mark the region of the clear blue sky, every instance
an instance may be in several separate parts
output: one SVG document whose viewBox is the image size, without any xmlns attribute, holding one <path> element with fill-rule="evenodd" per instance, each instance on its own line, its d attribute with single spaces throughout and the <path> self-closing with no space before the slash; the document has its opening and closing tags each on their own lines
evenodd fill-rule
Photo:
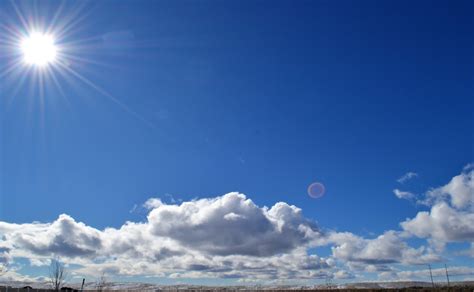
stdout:
<svg viewBox="0 0 474 292">
<path fill-rule="evenodd" d="M 67 73 L 58 77 L 64 95 L 49 81 L 42 100 L 28 73 L 25 82 L 15 94 L 21 74 L 1 76 L 0 83 L 1 152 L 0 168 L 0 221 L 13 223 L 52 222 L 64 213 L 94 228 L 119 227 L 127 221 L 145 221 L 146 212 L 135 209 L 153 196 L 171 204 L 169 194 L 183 201 L 220 196 L 233 191 L 244 194 L 259 206 L 272 206 L 280 200 L 301 208 L 305 217 L 330 230 L 345 231 L 371 238 L 389 230 L 400 230 L 399 223 L 430 207 L 399 199 L 392 192 L 396 188 L 419 194 L 446 184 L 474 159 L 473 36 L 473 4 L 469 1 L 108 1 L 75 3 L 63 2 L 64 16 L 80 20 L 57 43 L 69 44 L 78 59 L 70 60 L 71 67 L 126 106 L 129 112 L 101 93 Z M 62 2 L 22 2 L 17 6 L 26 16 L 35 11 L 47 25 Z M 10 2 L 2 1 L 0 7 L 3 28 L 21 24 Z M 326 196 L 315 200 L 307 195 L 307 186 L 317 180 L 326 186 Z M 402 185 L 396 180 L 409 171 L 419 175 Z M 3 71 L 9 66 L 7 53 L 0 56 Z M 323 248 L 320 256 L 328 256 L 332 250 Z M 76 7 L 81 7 L 77 16 L 70 16 Z M 456 250 L 470 245 L 468 239 Z M 463 256 L 458 263 L 469 261 Z"/>
</svg>

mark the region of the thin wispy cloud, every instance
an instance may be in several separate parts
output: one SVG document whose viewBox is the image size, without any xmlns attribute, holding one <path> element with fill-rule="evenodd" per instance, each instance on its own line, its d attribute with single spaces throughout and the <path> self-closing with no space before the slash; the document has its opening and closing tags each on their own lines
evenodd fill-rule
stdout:
<svg viewBox="0 0 474 292">
<path fill-rule="evenodd" d="M 393 192 L 397 198 L 398 197 L 400 199 L 412 199 L 416 196 L 414 194 L 408 191 L 402 191 L 398 189 L 394 189 Z"/>
<path fill-rule="evenodd" d="M 397 180 L 398 183 L 403 184 L 412 179 L 418 177 L 418 174 L 414 172 L 408 172 L 399 178 Z"/>
</svg>

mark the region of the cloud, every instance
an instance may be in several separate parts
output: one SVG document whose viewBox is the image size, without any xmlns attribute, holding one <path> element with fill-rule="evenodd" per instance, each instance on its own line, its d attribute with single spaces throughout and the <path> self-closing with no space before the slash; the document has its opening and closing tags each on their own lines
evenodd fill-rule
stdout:
<svg viewBox="0 0 474 292">
<path fill-rule="evenodd" d="M 156 198 L 150 198 L 143 204 L 143 208 L 144 207 L 149 210 L 159 207 L 163 204 L 161 200 L 162 199 Z"/>
<path fill-rule="evenodd" d="M 351 279 L 355 278 L 355 275 L 352 273 L 348 271 L 344 270 L 340 270 L 334 273 L 334 278 L 337 279 Z"/>
<path fill-rule="evenodd" d="M 408 172 L 402 176 L 398 179 L 397 178 L 397 182 L 401 183 L 402 184 L 418 176 L 418 174 L 414 172 Z"/>
<path fill-rule="evenodd" d="M 446 185 L 436 188 L 430 190 L 425 194 L 425 198 L 422 202 L 432 208 L 428 211 L 419 212 L 414 218 L 405 220 L 401 225 L 404 230 L 413 235 L 422 238 L 427 238 L 434 244 L 441 246 L 449 242 L 474 242 L 474 170 L 471 165 L 467 165 L 459 175 L 453 177 Z"/>
<path fill-rule="evenodd" d="M 316 225 L 302 216 L 301 209 L 282 202 L 277 203 L 270 209 L 257 207 L 252 201 L 241 194 L 235 193 L 231 193 L 212 199 L 203 199 L 187 202 L 180 205 L 156 205 L 148 216 L 151 231 L 154 235 L 174 239 L 184 246 L 191 247 L 208 254 L 219 255 L 238 255 L 267 256 L 290 251 L 297 247 L 308 243 L 311 239 L 321 235 Z"/>
<path fill-rule="evenodd" d="M 468 164 L 464 166 L 463 171 L 466 172 L 470 171 L 470 170 L 474 169 L 474 163 L 468 163 Z"/>
<path fill-rule="evenodd" d="M 400 199 L 410 199 L 414 198 L 414 194 L 410 192 L 406 191 L 402 191 L 398 189 L 394 189 L 393 192 L 397 198 L 398 197 Z"/>
<path fill-rule="evenodd" d="M 280 202 L 270 208 L 258 206 L 244 195 L 236 193 L 230 193 L 220 197 L 188 201 L 180 204 L 166 204 L 157 199 L 148 200 L 145 206 L 150 209 L 146 222 L 127 222 L 119 228 L 96 229 L 63 214 L 51 223 L 40 223 L 16 224 L 0 222 L 0 246 L 4 247 L 4 257 L 27 258 L 33 266 L 42 266 L 51 257 L 58 256 L 66 263 L 73 263 L 83 266 L 76 271 L 84 274 L 93 275 L 104 272 L 117 275 L 146 275 L 176 277 L 217 277 L 222 278 L 245 277 L 264 279 L 293 278 L 313 278 L 324 273 L 330 274 L 330 270 L 337 271 L 330 259 L 308 254 L 309 244 L 324 236 L 315 223 L 305 218 L 299 208 Z"/>
<path fill-rule="evenodd" d="M 10 250 L 11 250 L 10 248 L 6 246 L 1 246 L 0 244 L 0 271 L 2 267 L 9 263 L 11 259 L 9 255 Z"/>
<path fill-rule="evenodd" d="M 463 241 L 474 242 L 474 213 L 467 211 L 461 211 L 453 208 L 443 201 L 434 205 L 429 212 L 419 212 L 415 218 L 407 220 L 401 223 L 402 228 L 415 236 L 425 238 L 431 238 L 443 242 L 461 242 Z"/>
<path fill-rule="evenodd" d="M 396 273 L 396 277 L 400 280 L 408 280 L 417 279 L 428 280 L 430 271 L 427 268 L 422 270 L 410 271 L 400 271 Z M 474 275 L 474 268 L 470 267 L 460 266 L 456 266 L 452 267 L 448 267 L 449 277 L 461 276 L 470 276 Z M 442 268 L 432 269 L 432 273 L 433 277 L 437 277 L 445 279 L 446 275 L 446 271 L 444 267 Z"/>
<path fill-rule="evenodd" d="M 464 170 L 461 174 L 453 178 L 447 185 L 430 191 L 437 197 L 431 200 L 431 210 L 418 213 L 415 217 L 401 222 L 402 231 L 389 230 L 374 238 L 365 238 L 349 232 L 338 232 L 324 229 L 304 216 L 300 208 L 280 201 L 269 207 L 260 207 L 243 194 L 231 193 L 217 197 L 167 203 L 155 198 L 150 199 L 143 205 L 149 213 L 144 222 L 126 222 L 118 228 L 97 229 L 63 214 L 51 223 L 33 223 L 19 224 L 0 222 L 0 260 L 7 264 L 17 258 L 28 258 L 32 266 L 43 266 L 52 256 L 58 256 L 66 263 L 79 265 L 75 273 L 94 276 L 103 273 L 119 276 L 146 276 L 180 278 L 233 278 L 272 281 L 282 279 L 351 278 L 364 273 L 376 273 L 380 276 L 388 276 L 398 273 L 394 267 L 417 265 L 442 261 L 442 248 L 435 248 L 438 242 L 443 248 L 446 242 L 474 242 L 474 213 L 469 211 L 470 202 L 464 195 L 472 189 L 472 171 Z M 406 241 L 407 237 L 427 238 L 430 246 L 411 247 Z M 324 258 L 309 252 L 322 246 L 331 246 L 331 254 Z M 409 196 L 402 191 L 396 190 L 395 195 L 405 197 Z M 463 254 L 473 254 L 472 249 Z"/>
<path fill-rule="evenodd" d="M 48 224 L 35 223 L 27 224 L 9 224 L 4 222 L 0 222 L 0 234 L 4 233 L 5 241 L 13 243 L 15 247 L 31 252 L 38 255 L 53 255 L 69 257 L 91 257 L 96 255 L 97 250 L 101 250 L 102 244 L 99 231 L 84 224 L 76 221 L 68 215 L 62 214 L 55 222 Z"/>
<path fill-rule="evenodd" d="M 0 271 L 0 283 L 4 284 L 8 283 L 8 285 L 15 286 L 24 286 L 26 282 L 27 283 L 29 284 L 36 283 L 43 283 L 49 280 L 44 277 L 34 277 L 26 275 L 24 275 L 13 269 L 9 269 L 2 273 Z"/>
<path fill-rule="evenodd" d="M 426 195 L 425 204 L 432 204 L 443 201 L 449 201 L 451 205 L 458 209 L 471 208 L 472 211 L 474 207 L 474 169 L 471 165 L 467 165 L 464 169 L 462 173 L 452 178 L 450 182 L 443 186 L 428 191 Z"/>
<path fill-rule="evenodd" d="M 472 242 L 471 247 L 467 252 L 467 253 L 470 257 L 474 258 L 474 242 L 473 244 Z"/>
<path fill-rule="evenodd" d="M 414 264 L 423 264 L 440 260 L 439 256 L 423 246 L 417 249 L 409 247 L 398 233 L 394 231 L 388 231 L 383 234 L 373 239 L 365 239 L 350 233 L 334 233 L 330 235 L 330 241 L 336 244 L 332 248 L 332 253 L 335 258 L 354 264 L 360 264 L 361 269 L 365 269 L 369 265 L 382 265 L 398 263 L 413 265 Z M 357 268 L 357 265 L 352 266 Z"/>
<path fill-rule="evenodd" d="M 373 265 L 375 270 L 384 270 L 384 265 L 394 263 L 426 262 L 430 255 L 424 248 L 414 249 L 409 247 L 396 232 L 387 232 L 374 239 L 365 239 L 350 233 L 324 232 L 312 221 L 304 217 L 301 209 L 280 201 L 270 208 L 258 206 L 243 194 L 230 193 L 223 196 L 189 201 L 178 204 L 167 204 L 155 199 L 147 201 L 146 205 L 150 210 L 146 222 L 127 222 L 119 228 L 109 228 L 99 230 L 76 221 L 68 215 L 61 215 L 52 223 L 15 224 L 0 222 L 1 243 L 9 257 L 27 257 L 34 266 L 44 265 L 51 256 L 60 256 L 64 262 L 82 265 L 76 272 L 87 275 L 105 273 L 115 275 L 147 275 L 180 278 L 242 278 L 266 280 L 287 279 L 350 278 L 355 275 L 344 265 L 349 264 Z M 308 253 L 308 249 L 322 245 L 333 245 L 332 256 L 324 257 Z"/>
</svg>

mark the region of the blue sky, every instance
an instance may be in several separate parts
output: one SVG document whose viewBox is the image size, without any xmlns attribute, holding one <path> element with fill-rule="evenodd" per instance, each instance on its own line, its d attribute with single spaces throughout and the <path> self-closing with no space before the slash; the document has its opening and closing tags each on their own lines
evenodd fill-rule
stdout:
<svg viewBox="0 0 474 292">
<path fill-rule="evenodd" d="M 367 240 L 376 238 L 388 230 L 407 231 L 399 224 L 423 211 L 430 212 L 444 200 L 461 215 L 472 216 L 473 207 L 455 203 L 456 189 L 445 189 L 429 204 L 419 203 L 430 196 L 427 192 L 448 185 L 453 177 L 462 175 L 472 203 L 472 170 L 463 167 L 474 161 L 473 36 L 473 5 L 468 1 L 362 1 L 129 1 L 69 2 L 41 1 L 12 3 L 0 2 L 1 33 L 0 56 L 0 87 L 1 144 L 0 177 L 0 220 L 6 223 L 56 222 L 62 213 L 101 232 L 107 227 L 120 228 L 126 221 L 146 222 L 161 205 L 147 209 L 141 206 L 151 198 L 160 198 L 167 204 L 219 198 L 230 192 L 240 192 L 260 208 L 282 202 L 301 208 L 303 216 L 327 232 L 349 232 Z M 33 72 L 12 66 L 11 60 L 18 57 L 14 49 L 18 36 L 29 34 L 21 23 L 20 14 L 38 31 L 48 27 L 61 32 L 56 44 L 65 51 L 68 70 L 49 65 L 57 78 L 57 84 L 48 77 L 35 84 Z M 450 258 L 449 265 L 473 267 L 469 256 L 463 253 L 473 242 L 472 237 L 444 239 L 447 245 L 435 254 Z M 319 257 L 339 259 L 340 270 L 362 277 L 379 279 L 382 272 L 369 275 L 333 253 L 340 241 L 332 239 L 334 244 L 312 245 Z M 424 246 L 434 254 L 433 233 L 410 230 L 410 246 Z M 316 181 L 326 186 L 325 196 L 315 200 L 307 195 L 307 186 Z M 15 263 L 15 250 L 27 252 L 17 241 L 9 244 L 10 265 Z M 414 197 L 409 200 L 396 198 L 393 189 L 412 192 Z M 419 174 L 403 183 L 396 181 L 409 171 Z M 31 257 L 50 257 L 55 254 L 49 250 Z M 159 236 L 178 240 L 174 236 L 157 231 Z M 400 260 L 401 270 L 408 270 L 411 266 Z M 60 24 L 70 24 L 71 30 L 61 30 Z M 202 247 L 203 258 L 212 252 Z M 59 10 L 56 25 L 51 21 Z M 26 274 L 35 269 L 26 265 Z M 295 249 L 309 244 L 302 241 Z"/>
</svg>

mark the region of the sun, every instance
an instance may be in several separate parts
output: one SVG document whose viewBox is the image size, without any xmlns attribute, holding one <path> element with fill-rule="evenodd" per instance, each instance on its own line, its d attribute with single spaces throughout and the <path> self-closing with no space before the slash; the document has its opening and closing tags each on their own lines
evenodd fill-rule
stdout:
<svg viewBox="0 0 474 292">
<path fill-rule="evenodd" d="M 97 58 L 107 52 L 100 51 L 100 37 L 89 36 L 85 38 L 80 36 L 87 33 L 87 29 L 81 27 L 87 17 L 88 5 L 68 5 L 64 2 L 49 2 L 53 7 L 45 7 L 51 17 L 41 16 L 43 10 L 39 11 L 37 5 L 30 5 L 28 1 L 18 5 L 16 1 L 10 1 L 12 16 L 0 20 L 0 85 L 5 79 L 11 83 L 11 99 L 15 98 L 24 88 L 28 89 L 27 94 L 35 96 L 34 102 L 39 101 L 41 110 L 46 106 L 45 101 L 54 97 L 69 98 L 69 87 L 78 88 L 88 88 L 93 90 L 114 103 L 152 128 L 156 127 L 130 108 L 113 95 L 82 73 L 86 70 L 93 70 L 91 66 L 103 66 L 110 67 L 109 63 Z M 124 43 L 125 47 L 130 44 Z"/>
<path fill-rule="evenodd" d="M 38 66 L 42 67 L 48 65 L 52 63 L 56 60 L 57 52 L 57 45 L 56 47 L 54 36 L 38 32 L 33 32 L 24 38 L 21 42 L 21 50 L 23 54 L 23 59 L 26 64 Z"/>
</svg>

